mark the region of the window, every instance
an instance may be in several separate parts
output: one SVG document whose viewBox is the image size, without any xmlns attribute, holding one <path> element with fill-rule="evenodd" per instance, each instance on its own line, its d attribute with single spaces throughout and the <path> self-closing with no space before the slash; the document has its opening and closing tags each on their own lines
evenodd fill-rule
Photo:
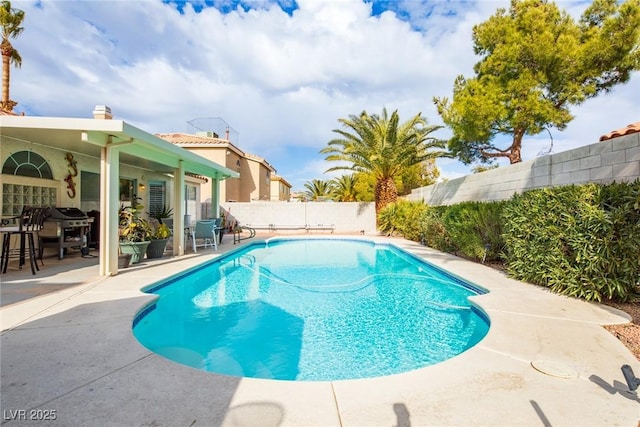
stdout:
<svg viewBox="0 0 640 427">
<path fill-rule="evenodd" d="M 166 182 L 149 182 L 149 211 L 152 216 L 154 216 L 161 212 L 166 205 Z"/>
<path fill-rule="evenodd" d="M 195 186 L 187 185 L 186 188 L 186 199 L 189 200 L 196 200 L 196 194 L 197 196 L 196 188 Z"/>
<path fill-rule="evenodd" d="M 80 174 L 80 208 L 84 211 L 99 210 L 100 206 L 100 174 L 85 171 L 81 171 Z"/>
<path fill-rule="evenodd" d="M 196 215 L 197 203 L 197 190 L 196 186 L 191 185 L 187 184 L 185 187 L 185 216 L 189 216 Z M 189 223 L 190 220 L 185 220 L 185 223 Z M 193 219 L 196 220 L 195 216 Z"/>
<path fill-rule="evenodd" d="M 48 179 L 53 179 L 53 175 L 50 167 L 44 158 L 43 158 L 38 154 L 31 151 L 22 151 L 11 154 L 3 164 L 2 174 L 15 175 Z"/>
<path fill-rule="evenodd" d="M 22 212 L 23 206 L 43 207 L 50 206 L 55 206 L 57 198 L 57 189 L 52 187 L 33 186 L 7 183 L 3 183 L 2 186 L 2 216 L 14 216 L 18 215 Z"/>
<path fill-rule="evenodd" d="M 55 206 L 57 203 L 57 192 L 58 182 L 54 181 L 47 181 L 37 182 L 36 185 L 25 185 L 16 178 L 2 184 L 2 216 L 12 216 L 19 215 L 24 206 L 32 206 L 36 207 L 49 206 Z M 9 175 L 43 179 L 46 180 L 53 180 L 53 175 L 50 167 L 44 158 L 38 154 L 31 151 L 20 151 L 10 155 L 2 166 L 2 174 Z"/>
<path fill-rule="evenodd" d="M 119 194 L 120 202 L 126 206 L 135 206 L 136 204 L 137 195 L 135 192 L 135 182 L 133 179 L 123 178 L 119 178 Z"/>
</svg>

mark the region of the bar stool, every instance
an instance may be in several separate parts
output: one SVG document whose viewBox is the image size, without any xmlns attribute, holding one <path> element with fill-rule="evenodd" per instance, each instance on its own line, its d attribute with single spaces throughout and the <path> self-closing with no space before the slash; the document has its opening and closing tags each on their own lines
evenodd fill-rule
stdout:
<svg viewBox="0 0 640 427">
<path fill-rule="evenodd" d="M 25 251 L 28 243 L 28 253 L 31 270 L 34 275 L 39 268 L 37 264 L 36 247 L 35 243 L 38 234 L 42 228 L 45 217 L 46 219 L 47 208 L 35 208 L 25 206 L 20 216 L 17 229 L 8 229 L 3 232 L 2 252 L 0 265 L 2 273 L 7 272 L 11 249 L 11 240 L 12 236 L 19 236 L 19 251 L 18 253 L 19 261 L 20 270 L 25 263 L 26 258 Z"/>
</svg>

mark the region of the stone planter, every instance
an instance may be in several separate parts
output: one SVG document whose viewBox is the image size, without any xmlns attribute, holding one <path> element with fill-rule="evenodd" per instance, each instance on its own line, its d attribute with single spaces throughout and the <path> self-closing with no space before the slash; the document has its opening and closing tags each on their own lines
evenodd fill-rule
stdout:
<svg viewBox="0 0 640 427">
<path fill-rule="evenodd" d="M 155 258 L 159 258 L 163 256 L 167 243 L 168 239 L 154 239 L 150 241 L 149 245 L 146 250 L 146 255 L 148 259 Z"/>
<path fill-rule="evenodd" d="M 122 254 L 131 254 L 131 264 L 135 264 L 140 262 L 144 258 L 147 248 L 151 241 L 136 242 L 132 242 L 122 241 L 118 243 Z"/>
</svg>

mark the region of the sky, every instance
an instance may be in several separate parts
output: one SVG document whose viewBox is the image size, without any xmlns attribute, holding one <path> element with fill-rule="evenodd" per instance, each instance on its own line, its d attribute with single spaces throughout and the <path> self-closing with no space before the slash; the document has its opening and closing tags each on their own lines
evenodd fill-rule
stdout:
<svg viewBox="0 0 640 427">
<path fill-rule="evenodd" d="M 22 68 L 11 68 L 11 98 L 19 103 L 14 110 L 28 115 L 60 117 L 91 117 L 95 105 L 109 105 L 114 117 L 151 133 L 216 131 L 223 137 L 225 127 L 230 126 L 232 142 L 244 151 L 264 158 L 293 186 L 293 190 L 304 190 L 304 184 L 313 179 L 329 179 L 347 172 L 324 173 L 332 166 L 319 151 L 337 135 L 332 130 L 342 128 L 338 120 L 365 111 L 371 114 L 397 110 L 402 122 L 421 112 L 431 125 L 444 125 L 433 103 L 433 97 L 452 97 L 453 83 L 458 74 L 473 78 L 473 65 L 481 59 L 473 53 L 472 27 L 487 20 L 500 7 L 508 8 L 509 0 L 242 0 L 170 1 L 152 0 L 12 1 L 12 6 L 25 11 L 24 33 L 12 42 L 22 57 Z M 640 120 L 640 73 L 634 73 L 630 82 L 571 109 L 575 118 L 563 132 L 552 128 L 553 147 L 548 133 L 523 139 L 523 161 L 551 151 L 555 153 L 597 142 L 601 135 Z M 436 162 L 443 180 L 467 175 L 474 165 L 465 165 L 455 159 L 440 159 Z M 577 19 L 589 3 L 581 0 L 564 0 L 555 2 Z M 431 135 L 445 140 L 452 135 L 446 127 Z"/>
</svg>

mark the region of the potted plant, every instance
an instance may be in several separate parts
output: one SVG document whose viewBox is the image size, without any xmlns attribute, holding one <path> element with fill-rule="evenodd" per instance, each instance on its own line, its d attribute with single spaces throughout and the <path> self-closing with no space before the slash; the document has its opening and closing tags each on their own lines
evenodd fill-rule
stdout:
<svg viewBox="0 0 640 427">
<path fill-rule="evenodd" d="M 163 256 L 168 240 L 170 236 L 171 232 L 169 228 L 166 224 L 160 223 L 156 227 L 152 229 L 150 236 L 151 239 L 149 245 L 146 250 L 146 254 L 147 258 L 159 258 Z"/>
<path fill-rule="evenodd" d="M 142 205 L 132 206 L 126 206 L 122 205 L 119 210 L 119 228 L 120 236 L 119 247 L 121 252 L 125 254 L 130 252 L 131 256 L 131 264 L 139 263 L 145 255 L 148 246 L 151 239 L 151 228 L 147 220 L 141 217 Z"/>
<path fill-rule="evenodd" d="M 172 208 L 168 208 L 167 206 L 163 206 L 162 208 L 158 209 L 157 208 L 153 214 L 148 212 L 147 213 L 149 216 L 158 220 L 160 224 L 164 223 L 163 219 L 172 218 L 173 210 Z"/>
</svg>

